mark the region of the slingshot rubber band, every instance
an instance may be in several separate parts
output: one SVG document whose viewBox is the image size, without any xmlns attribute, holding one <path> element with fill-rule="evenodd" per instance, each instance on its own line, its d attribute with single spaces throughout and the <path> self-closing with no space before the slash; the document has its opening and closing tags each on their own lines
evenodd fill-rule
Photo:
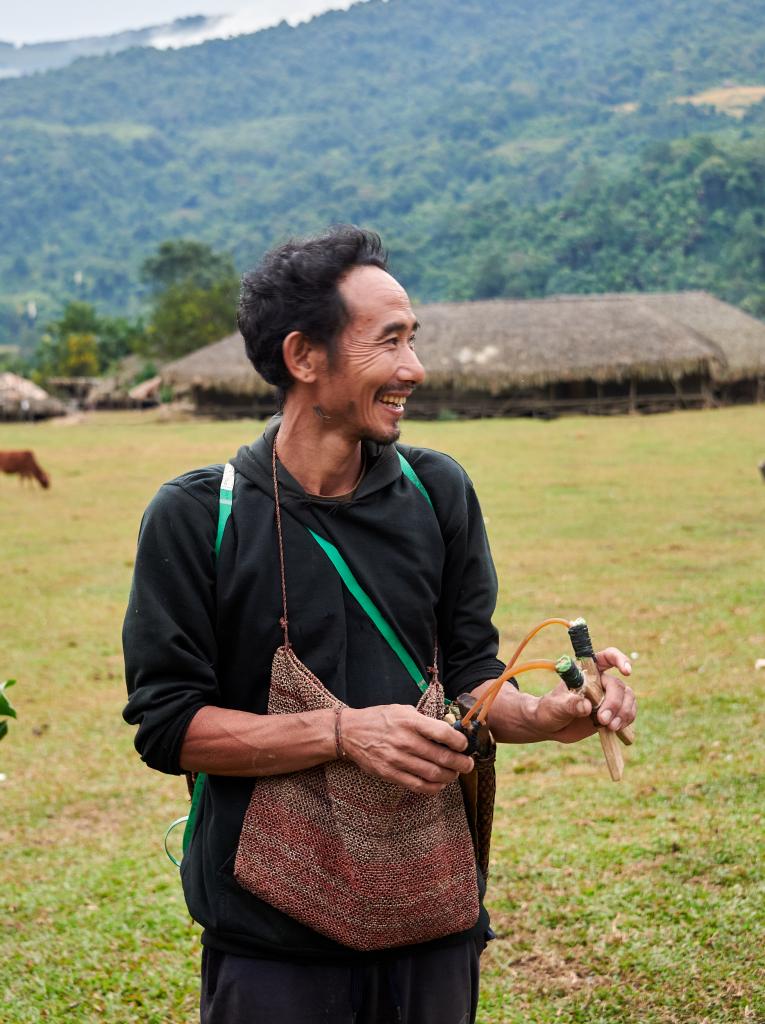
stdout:
<svg viewBox="0 0 765 1024">
<path fill-rule="evenodd" d="M 552 625 L 562 625 L 568 630 L 571 626 L 571 621 L 560 617 L 552 617 L 542 621 L 528 633 L 519 644 L 504 671 L 481 699 L 474 704 L 463 719 L 463 724 L 467 724 L 472 718 L 477 716 L 479 722 L 484 722 L 492 703 L 505 682 L 514 675 L 521 674 L 521 670 L 529 672 L 532 668 L 514 667 L 520 655 L 531 640 L 543 629 Z M 527 663 L 528 665 L 546 670 L 555 671 L 555 664 L 551 661 Z M 485 715 L 483 709 L 488 701 L 488 706 Z"/>
</svg>

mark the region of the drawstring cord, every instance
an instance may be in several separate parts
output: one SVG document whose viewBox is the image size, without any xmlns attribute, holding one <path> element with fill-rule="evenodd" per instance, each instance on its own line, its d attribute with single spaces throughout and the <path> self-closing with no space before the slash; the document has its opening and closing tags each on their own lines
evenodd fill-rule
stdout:
<svg viewBox="0 0 765 1024">
<path fill-rule="evenodd" d="M 288 632 L 288 620 L 283 538 L 281 522 L 279 492 L 278 488 L 276 440 L 275 437 L 272 452 L 272 470 L 275 504 L 275 515 L 278 539 L 283 613 L 280 624 L 283 631 L 285 647 L 290 648 Z"/>
</svg>

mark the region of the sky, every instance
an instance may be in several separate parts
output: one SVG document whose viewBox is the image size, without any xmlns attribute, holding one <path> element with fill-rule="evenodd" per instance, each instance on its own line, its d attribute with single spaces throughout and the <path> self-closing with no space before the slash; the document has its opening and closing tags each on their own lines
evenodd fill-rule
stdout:
<svg viewBox="0 0 765 1024">
<path fill-rule="evenodd" d="M 16 44 L 69 39 L 95 35 L 106 35 L 128 29 L 137 29 L 169 22 L 176 18 L 199 14 L 231 16 L 222 27 L 221 35 L 249 32 L 278 23 L 282 19 L 295 23 L 331 8 L 348 8 L 352 0 L 133 0 L 129 3 L 98 0 L 26 0 L 22 4 L 16 0 L 0 0 L 0 40 Z"/>
</svg>

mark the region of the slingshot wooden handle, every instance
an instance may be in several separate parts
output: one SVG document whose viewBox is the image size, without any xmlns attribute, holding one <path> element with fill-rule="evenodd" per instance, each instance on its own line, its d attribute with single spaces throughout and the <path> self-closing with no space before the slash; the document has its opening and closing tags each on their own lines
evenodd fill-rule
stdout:
<svg viewBox="0 0 765 1024">
<path fill-rule="evenodd" d="M 593 709 L 597 709 L 603 701 L 605 694 L 601 681 L 599 671 L 590 658 L 581 659 L 580 664 L 585 675 L 586 681 L 583 694 L 593 703 Z M 623 744 L 629 746 L 633 744 L 635 739 L 635 733 L 633 724 L 627 724 L 614 733 Z"/>
<path fill-rule="evenodd" d="M 619 781 L 623 778 L 624 764 L 623 757 L 617 739 L 628 745 L 634 741 L 634 731 L 631 726 L 627 726 L 617 732 L 599 725 L 597 729 L 603 752 L 612 781 Z M 580 663 L 585 680 L 580 692 L 592 703 L 594 713 L 603 701 L 605 695 L 599 672 L 592 658 L 581 658 Z"/>
</svg>

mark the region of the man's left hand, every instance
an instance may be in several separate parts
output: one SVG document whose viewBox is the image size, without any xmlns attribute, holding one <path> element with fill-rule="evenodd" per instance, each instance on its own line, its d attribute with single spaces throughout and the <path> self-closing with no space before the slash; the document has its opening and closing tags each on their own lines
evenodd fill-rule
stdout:
<svg viewBox="0 0 765 1024">
<path fill-rule="evenodd" d="M 591 718 L 593 708 L 590 701 L 567 688 L 562 681 L 557 687 L 539 700 L 535 714 L 535 724 L 541 739 L 545 738 L 565 743 L 576 742 L 593 734 L 597 730 Z M 605 674 L 600 677 L 606 695 L 597 712 L 598 725 L 616 731 L 633 722 L 636 716 L 636 699 L 633 690 L 618 677 Z M 616 668 L 623 676 L 630 677 L 632 670 L 631 665 L 625 654 L 613 646 L 595 654 L 596 665 L 604 674 L 609 668 Z"/>
</svg>

